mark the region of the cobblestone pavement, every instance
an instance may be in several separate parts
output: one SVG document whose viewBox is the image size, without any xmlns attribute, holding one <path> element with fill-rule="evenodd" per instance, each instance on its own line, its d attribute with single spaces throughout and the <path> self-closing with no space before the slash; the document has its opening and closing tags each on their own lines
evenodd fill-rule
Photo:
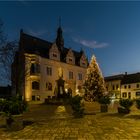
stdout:
<svg viewBox="0 0 140 140">
<path fill-rule="evenodd" d="M 7 131 L 6 128 L 2 127 L 2 122 L 1 120 L 0 135 L 0 140 L 7 140 L 14 139 L 27 140 L 25 139 L 32 140 L 63 140 L 61 139 L 68 140 L 140 140 L 140 111 L 133 107 L 132 109 L 133 111 L 128 115 L 123 116 L 117 113 L 116 106 L 110 106 L 109 111 L 108 113 L 100 113 L 99 110 L 99 105 L 94 103 L 86 103 L 85 107 L 86 109 L 87 115 L 84 116 L 84 118 L 76 119 L 71 115 L 71 111 L 69 107 L 60 106 L 38 105 L 31 105 L 31 107 L 29 111 L 23 114 L 23 116 L 17 118 L 33 121 L 34 123 L 26 126 L 23 130 L 12 132 Z"/>
</svg>

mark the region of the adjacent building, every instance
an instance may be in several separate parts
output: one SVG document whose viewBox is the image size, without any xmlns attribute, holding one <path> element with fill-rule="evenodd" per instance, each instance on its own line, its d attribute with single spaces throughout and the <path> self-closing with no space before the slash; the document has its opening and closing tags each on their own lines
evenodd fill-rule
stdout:
<svg viewBox="0 0 140 140">
<path fill-rule="evenodd" d="M 69 92 L 73 95 L 80 90 L 82 91 L 82 87 L 86 72 L 86 70 L 88 63 L 87 58 L 83 50 L 80 51 L 80 52 L 73 50 L 70 48 L 65 47 L 64 42 L 62 29 L 60 26 L 57 31 L 57 35 L 55 41 L 53 42 L 46 41 L 36 37 L 30 35 L 23 32 L 23 30 L 20 31 L 20 35 L 19 48 L 18 52 L 16 53 L 14 61 L 12 65 L 12 88 L 13 94 L 18 94 L 22 95 L 24 99 L 28 101 L 35 100 L 42 100 L 42 101 L 49 96 L 51 97 L 54 96 L 59 96 L 65 93 L 65 95 Z"/>
<path fill-rule="evenodd" d="M 136 73 L 132 74 L 125 74 L 121 82 L 121 98 L 127 98 L 131 99 L 140 98 L 140 73 Z"/>
<path fill-rule="evenodd" d="M 133 99 L 140 98 L 140 73 L 136 73 L 130 74 L 125 73 L 125 74 L 116 75 L 107 77 L 105 77 L 106 88 L 108 92 L 111 96 L 115 96 L 117 98 L 122 98 L 126 99 L 124 98 Z"/>
<path fill-rule="evenodd" d="M 106 77 L 105 76 L 105 81 L 106 89 L 109 94 L 110 95 L 116 98 L 120 98 L 121 92 L 121 83 L 123 76 L 123 74 L 119 74 L 121 75 L 117 75 Z"/>
</svg>

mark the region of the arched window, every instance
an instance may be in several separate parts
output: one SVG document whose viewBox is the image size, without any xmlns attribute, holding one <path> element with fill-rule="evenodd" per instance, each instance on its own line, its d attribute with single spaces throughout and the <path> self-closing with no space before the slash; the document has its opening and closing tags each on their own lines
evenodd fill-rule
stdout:
<svg viewBox="0 0 140 140">
<path fill-rule="evenodd" d="M 33 62 L 31 65 L 30 72 L 31 74 L 35 73 L 35 66 Z"/>
<path fill-rule="evenodd" d="M 39 82 L 35 81 L 33 81 L 32 84 L 32 89 L 39 90 L 40 84 L 39 86 Z"/>
</svg>

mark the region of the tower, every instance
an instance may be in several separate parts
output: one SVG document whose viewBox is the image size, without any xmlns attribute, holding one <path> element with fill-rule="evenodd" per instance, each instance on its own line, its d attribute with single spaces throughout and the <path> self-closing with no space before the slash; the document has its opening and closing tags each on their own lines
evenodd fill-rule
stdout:
<svg viewBox="0 0 140 140">
<path fill-rule="evenodd" d="M 63 32 L 61 26 L 61 19 L 59 17 L 59 26 L 57 30 L 57 31 L 56 43 L 58 47 L 62 52 L 64 45 Z"/>
</svg>

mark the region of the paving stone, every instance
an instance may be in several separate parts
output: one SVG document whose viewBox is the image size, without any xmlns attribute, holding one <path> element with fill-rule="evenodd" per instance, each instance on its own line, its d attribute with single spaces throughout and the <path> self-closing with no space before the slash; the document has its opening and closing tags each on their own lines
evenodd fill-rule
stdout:
<svg viewBox="0 0 140 140">
<path fill-rule="evenodd" d="M 41 140 L 39 139 L 48 140 L 79 140 L 122 140 L 120 139 L 127 140 L 140 140 L 140 119 L 128 118 L 126 118 L 130 115 L 128 115 L 124 117 L 117 116 L 115 112 L 114 115 L 112 112 L 106 113 L 98 113 L 95 115 L 88 115 L 81 119 L 74 119 L 69 117 L 68 113 L 58 114 L 53 116 L 51 111 L 52 111 L 55 106 L 39 106 L 38 109 L 35 108 L 25 115 L 23 119 L 29 120 L 27 119 L 35 120 L 35 121 L 32 125 L 26 126 L 23 130 L 15 132 L 11 132 L 5 131 L 7 129 L 1 128 L 0 129 L 0 140 L 12 139 L 31 140 L 35 139 L 36 140 Z M 46 113 L 45 115 L 44 110 L 45 108 Z M 50 107 L 53 108 L 50 111 Z M 50 117 L 49 113 L 50 113 L 52 117 Z M 50 112 L 47 112 L 48 109 Z M 36 112 L 39 111 L 39 113 Z M 95 108 L 94 106 L 93 109 Z M 64 118 L 61 117 L 63 116 Z"/>
</svg>

